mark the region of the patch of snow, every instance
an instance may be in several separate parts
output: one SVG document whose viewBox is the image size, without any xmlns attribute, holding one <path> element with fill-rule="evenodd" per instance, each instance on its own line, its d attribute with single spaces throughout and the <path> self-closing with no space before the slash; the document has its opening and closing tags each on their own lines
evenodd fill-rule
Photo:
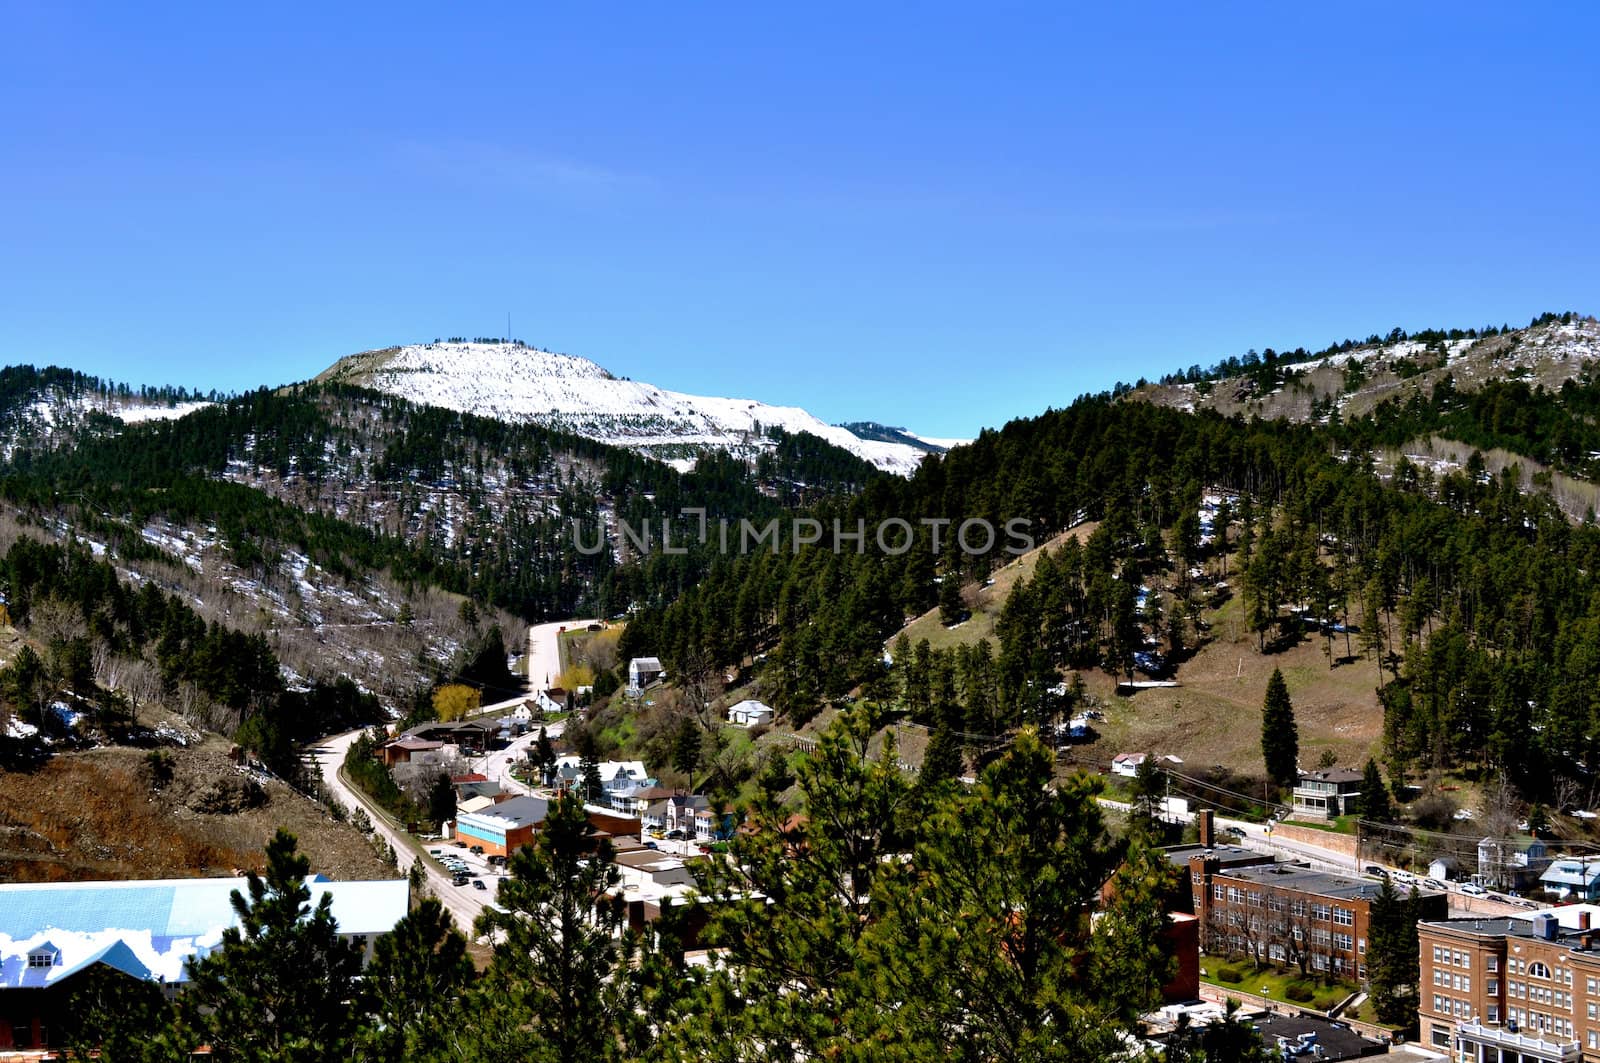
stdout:
<svg viewBox="0 0 1600 1063">
<path fill-rule="evenodd" d="M 690 395 L 616 377 L 588 359 L 511 344 L 444 343 L 408 346 L 356 356 L 382 361 L 363 373 L 366 385 L 414 401 L 511 421 L 534 422 L 567 430 L 612 444 L 645 450 L 652 446 L 755 447 L 770 445 L 758 431 L 774 427 L 817 436 L 889 471 L 909 476 L 921 463 L 923 452 L 907 444 L 863 440 L 847 429 L 831 425 L 797 407 L 775 406 L 749 399 Z"/>
</svg>

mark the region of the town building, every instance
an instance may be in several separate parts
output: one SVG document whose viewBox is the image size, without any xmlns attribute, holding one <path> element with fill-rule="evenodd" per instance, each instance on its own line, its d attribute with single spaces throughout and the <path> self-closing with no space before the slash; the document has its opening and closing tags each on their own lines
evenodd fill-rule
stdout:
<svg viewBox="0 0 1600 1063">
<path fill-rule="evenodd" d="M 1559 857 L 1551 862 L 1539 877 L 1540 884 L 1546 890 L 1565 900 L 1595 901 L 1600 899 L 1600 857 L 1590 856 Z"/>
<path fill-rule="evenodd" d="M 1362 773 L 1347 769 L 1329 769 L 1302 773 L 1292 792 L 1293 815 L 1297 818 L 1329 820 L 1355 812 L 1355 799 L 1359 797 L 1364 777 Z"/>
<path fill-rule="evenodd" d="M 655 657 L 642 657 L 632 659 L 629 664 L 626 692 L 629 696 L 637 697 L 643 693 L 645 689 L 658 680 L 664 675 L 664 670 L 659 659 Z"/>
<path fill-rule="evenodd" d="M 1600 1062 L 1600 913 L 1600 907 L 1585 902 L 1509 917 L 1473 917 L 1423 921 L 1418 926 L 1420 955 L 1419 1026 L 1422 1044 L 1447 1052 L 1457 1061 L 1513 1061 L 1517 1063 Z"/>
<path fill-rule="evenodd" d="M 732 724 L 745 727 L 768 726 L 772 724 L 775 714 L 772 708 L 757 700 L 746 699 L 730 707 L 727 712 L 727 719 Z"/>
<path fill-rule="evenodd" d="M 411 736 L 402 736 L 379 747 L 378 756 L 386 766 L 390 767 L 411 762 L 415 759 L 420 762 L 426 759 L 430 753 L 436 757 L 443 751 L 443 742 Z"/>
<path fill-rule="evenodd" d="M 170 996 L 188 983 L 187 961 L 204 957 L 219 946 L 223 930 L 239 923 L 230 899 L 235 890 L 248 897 L 247 878 L 234 878 L 0 884 L 0 1053 L 67 1046 L 77 1020 L 67 1005 L 79 975 L 98 966 L 135 980 L 159 982 Z M 409 885 L 405 879 L 334 882 L 315 876 L 306 881 L 314 906 L 327 894 L 341 937 L 362 942 L 370 959 L 376 939 L 389 932 L 409 909 Z"/>
<path fill-rule="evenodd" d="M 1140 766 L 1147 760 L 1150 754 L 1142 753 L 1122 753 L 1114 756 L 1112 763 L 1111 770 L 1114 775 L 1130 778 L 1136 777 Z"/>
<path fill-rule="evenodd" d="M 1288 966 L 1353 981 L 1365 981 L 1370 905 L 1382 887 L 1376 880 L 1318 871 L 1303 865 L 1275 861 L 1275 857 L 1235 846 L 1187 845 L 1167 848 L 1168 859 L 1188 875 L 1193 914 L 1199 918 L 1201 948 L 1209 954 L 1247 956 L 1259 962 Z M 1444 918 L 1448 913 L 1447 895 L 1431 891 L 1418 894 L 1423 918 Z"/>
<path fill-rule="evenodd" d="M 1484 837 L 1477 845 L 1477 882 L 1487 888 L 1497 890 L 1525 891 L 1536 886 L 1552 861 L 1545 843 L 1534 837 L 1504 838 Z"/>
<path fill-rule="evenodd" d="M 458 812 L 454 830 L 456 840 L 482 847 L 486 855 L 509 855 L 522 845 L 529 844 L 548 814 L 549 804 L 544 798 L 521 796 L 475 812 Z"/>
</svg>

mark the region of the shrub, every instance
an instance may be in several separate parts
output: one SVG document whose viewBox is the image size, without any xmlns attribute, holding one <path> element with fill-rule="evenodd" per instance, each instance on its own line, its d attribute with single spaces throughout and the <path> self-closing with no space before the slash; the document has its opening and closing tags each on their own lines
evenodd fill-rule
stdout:
<svg viewBox="0 0 1600 1063">
<path fill-rule="evenodd" d="M 1301 982 L 1295 982 L 1287 986 L 1284 991 L 1284 995 L 1288 1000 L 1298 1002 L 1307 1002 L 1312 1000 L 1315 994 L 1313 987 Z"/>
<path fill-rule="evenodd" d="M 1317 997 L 1312 1006 L 1316 1010 L 1326 1012 L 1336 1006 L 1341 998 L 1337 996 L 1329 996 L 1325 997 Z"/>
<path fill-rule="evenodd" d="M 1220 967 L 1216 973 L 1216 977 L 1219 981 L 1230 984 L 1237 984 L 1242 982 L 1244 977 L 1243 972 L 1237 968 L 1227 967 Z"/>
</svg>

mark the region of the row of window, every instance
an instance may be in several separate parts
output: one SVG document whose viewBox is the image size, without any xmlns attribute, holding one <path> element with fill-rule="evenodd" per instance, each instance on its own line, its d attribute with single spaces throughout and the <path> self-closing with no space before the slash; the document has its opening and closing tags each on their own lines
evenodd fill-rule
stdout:
<svg viewBox="0 0 1600 1063">
<path fill-rule="evenodd" d="M 1433 984 L 1439 987 L 1452 989 L 1461 992 L 1471 993 L 1471 976 L 1452 972 L 1439 968 L 1433 968 Z M 1491 982 L 1490 994 L 1494 994 L 1493 982 Z"/>
<path fill-rule="evenodd" d="M 1212 888 L 1213 900 L 1256 907 L 1266 906 L 1272 911 L 1282 912 L 1286 909 L 1295 917 L 1305 917 L 1309 913 L 1311 918 L 1320 921 L 1331 921 L 1338 925 L 1352 926 L 1354 922 L 1354 910 L 1315 902 L 1308 903 L 1299 899 L 1286 902 L 1283 896 L 1278 894 L 1263 895 L 1261 891 L 1245 889 L 1214 882 Z"/>
<path fill-rule="evenodd" d="M 1432 950 L 1433 960 L 1435 965 L 1443 964 L 1462 967 L 1464 969 L 1471 969 L 1472 954 L 1435 945 Z M 1494 957 L 1490 957 L 1490 963 L 1489 970 L 1495 970 Z"/>
</svg>

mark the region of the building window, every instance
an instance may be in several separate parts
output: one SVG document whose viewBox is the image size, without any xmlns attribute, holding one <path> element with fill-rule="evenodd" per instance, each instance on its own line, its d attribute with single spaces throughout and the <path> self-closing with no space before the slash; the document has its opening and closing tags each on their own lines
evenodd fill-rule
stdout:
<svg viewBox="0 0 1600 1063">
<path fill-rule="evenodd" d="M 1490 972 L 1497 972 L 1499 968 L 1498 957 L 1491 955 L 1486 958 L 1486 969 Z"/>
<path fill-rule="evenodd" d="M 53 954 L 46 952 L 30 953 L 28 957 L 28 968 L 47 968 L 54 966 L 54 958 Z"/>
<path fill-rule="evenodd" d="M 1492 1024 L 1499 1023 L 1499 1007 L 1495 1004 L 1491 1004 L 1487 1006 L 1487 1021 Z"/>
<path fill-rule="evenodd" d="M 1451 1046 L 1450 1039 L 1450 1033 L 1448 1029 L 1436 1025 L 1432 1028 L 1431 1035 L 1431 1041 L 1434 1047 L 1448 1050 Z"/>
<path fill-rule="evenodd" d="M 1550 978 L 1550 970 L 1546 965 L 1541 962 L 1535 962 L 1529 965 L 1528 970 L 1529 976 L 1534 977 L 1548 979 Z"/>
<path fill-rule="evenodd" d="M 1354 912 L 1350 909 L 1335 907 L 1333 910 L 1333 922 L 1338 925 L 1348 926 L 1353 925 L 1354 917 Z"/>
<path fill-rule="evenodd" d="M 1220 901 L 1224 899 L 1224 887 L 1220 884 L 1213 884 L 1213 899 Z"/>
</svg>

